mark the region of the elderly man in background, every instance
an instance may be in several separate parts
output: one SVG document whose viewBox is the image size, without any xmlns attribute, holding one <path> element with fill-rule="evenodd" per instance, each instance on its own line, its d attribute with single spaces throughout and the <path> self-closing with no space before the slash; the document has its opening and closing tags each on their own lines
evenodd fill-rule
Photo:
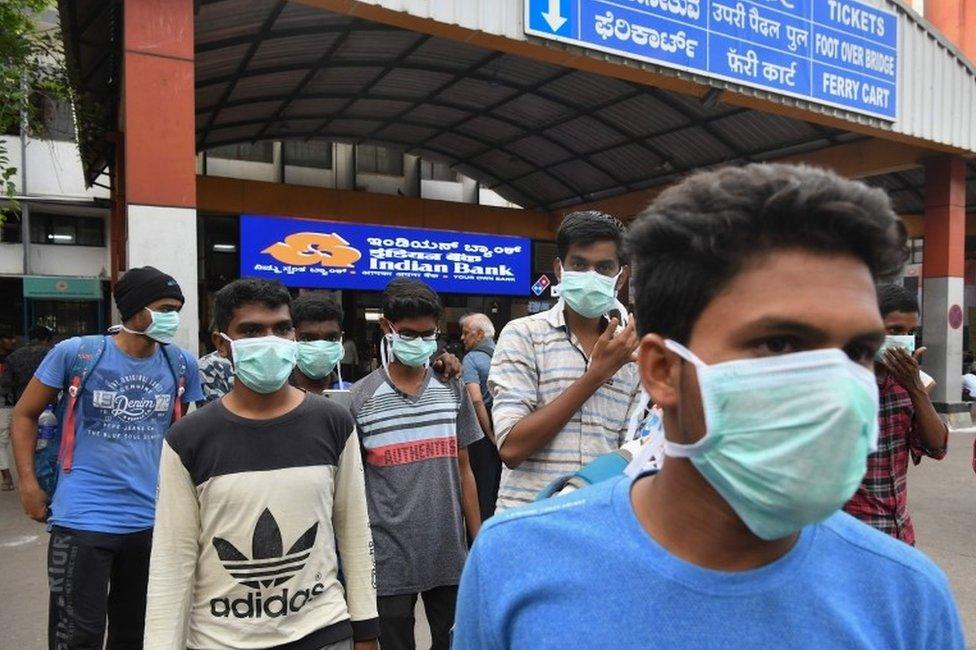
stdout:
<svg viewBox="0 0 976 650">
<path fill-rule="evenodd" d="M 461 318 L 462 342 L 466 353 L 462 363 L 462 378 L 473 403 L 485 437 L 469 446 L 469 457 L 477 485 L 482 522 L 493 515 L 498 492 L 501 472 L 501 462 L 495 441 L 491 419 L 492 397 L 488 389 L 488 376 L 495 347 L 495 328 L 489 317 L 482 313 L 472 313 Z"/>
</svg>

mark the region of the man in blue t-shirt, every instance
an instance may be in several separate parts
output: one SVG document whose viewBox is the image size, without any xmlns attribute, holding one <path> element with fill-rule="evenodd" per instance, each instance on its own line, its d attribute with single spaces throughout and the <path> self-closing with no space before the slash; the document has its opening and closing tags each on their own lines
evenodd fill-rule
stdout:
<svg viewBox="0 0 976 650">
<path fill-rule="evenodd" d="M 661 194 L 630 229 L 628 245 L 636 270 L 636 318 L 641 337 L 639 365 L 643 388 L 663 411 L 665 459 L 659 472 L 632 480 L 624 477 L 496 516 L 484 525 L 469 557 L 460 585 L 454 648 L 840 648 L 963 649 L 960 621 L 945 575 L 922 553 L 865 525 L 840 510 L 859 485 L 877 441 L 878 390 L 871 368 L 885 334 L 875 295 L 875 281 L 898 274 L 906 257 L 906 233 L 883 192 L 808 166 L 750 165 L 697 174 Z"/>
<path fill-rule="evenodd" d="M 14 409 L 12 432 L 24 511 L 34 520 L 48 523 L 51 534 L 48 557 L 50 648 L 102 648 L 108 620 L 107 649 L 141 648 L 156 490 L 163 436 L 174 418 L 180 418 L 189 403 L 202 398 L 195 355 L 180 349 L 164 351 L 162 345 L 172 345 L 184 299 L 174 278 L 150 266 L 129 270 L 115 285 L 114 298 L 123 322 L 100 346 L 78 337 L 61 342 L 46 356 Z M 44 493 L 35 475 L 34 464 L 38 416 L 64 392 L 66 396 L 84 356 L 96 357 L 99 348 L 103 351 L 84 382 L 74 410 L 74 425 L 63 430 L 60 460 L 61 472 L 54 496 Z M 73 445 L 69 430 L 75 431 Z"/>
</svg>

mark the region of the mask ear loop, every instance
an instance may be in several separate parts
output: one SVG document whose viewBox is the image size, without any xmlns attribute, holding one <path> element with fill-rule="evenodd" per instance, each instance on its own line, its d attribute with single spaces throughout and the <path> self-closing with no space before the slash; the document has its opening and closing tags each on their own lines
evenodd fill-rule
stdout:
<svg viewBox="0 0 976 650">
<path fill-rule="evenodd" d="M 337 363 L 335 368 L 338 380 L 339 389 L 343 389 L 343 384 L 341 370 L 342 360 L 341 356 L 338 363 Z M 340 337 L 340 347 L 342 344 L 342 340 Z"/>
<path fill-rule="evenodd" d="M 664 438 L 663 447 L 666 456 L 691 458 L 699 455 L 710 442 L 708 427 L 708 417 L 703 394 L 701 400 L 705 415 L 706 430 L 704 436 L 695 443 L 687 444 L 676 443 Z M 706 370 L 710 367 L 685 346 L 668 338 L 665 342 L 666 348 L 673 352 L 685 361 L 695 366 L 699 376 L 699 390 L 701 390 L 701 371 Z"/>
</svg>

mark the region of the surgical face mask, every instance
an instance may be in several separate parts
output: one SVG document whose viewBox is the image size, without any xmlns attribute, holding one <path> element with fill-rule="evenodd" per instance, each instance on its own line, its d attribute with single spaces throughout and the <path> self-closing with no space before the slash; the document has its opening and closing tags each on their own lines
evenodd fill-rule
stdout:
<svg viewBox="0 0 976 650">
<path fill-rule="evenodd" d="M 298 341 L 297 346 L 297 365 L 300 371 L 306 376 L 313 379 L 321 379 L 329 375 L 337 366 L 343 354 L 342 341 L 317 340 L 315 341 Z"/>
<path fill-rule="evenodd" d="M 162 344 L 168 344 L 172 343 L 179 326 L 180 320 L 179 312 L 174 311 L 164 312 L 159 312 L 147 309 L 151 316 L 151 323 L 145 330 L 140 332 L 128 329 L 123 325 L 114 326 L 110 331 L 124 331 L 133 334 L 146 336 Z"/>
<path fill-rule="evenodd" d="M 257 393 L 270 394 L 280 389 L 287 381 L 296 364 L 297 358 L 297 345 L 295 341 L 272 336 L 238 339 L 232 339 L 221 332 L 221 337 L 230 342 L 235 376 L 246 386 Z"/>
<path fill-rule="evenodd" d="M 865 474 L 867 455 L 876 450 L 878 431 L 878 390 L 873 372 L 851 361 L 840 349 L 827 349 L 707 365 L 685 347 L 669 339 L 666 346 L 696 367 L 707 432 L 699 442 L 687 445 L 664 441 L 665 454 L 674 457 L 687 457 L 756 536 L 767 540 L 780 539 L 812 523 L 822 521 L 843 506 L 855 492 Z"/>
<path fill-rule="evenodd" d="M 607 313 L 616 307 L 616 284 L 621 272 L 614 276 L 606 276 L 592 270 L 584 272 L 568 271 L 563 268 L 558 292 L 560 296 L 572 310 L 586 318 L 595 318 Z"/>
<path fill-rule="evenodd" d="M 422 367 L 428 365 L 430 358 L 437 350 L 437 341 L 435 335 L 431 340 L 427 340 L 422 337 L 403 339 L 395 329 L 385 335 L 384 344 L 381 348 L 382 363 L 384 367 L 388 367 L 389 361 L 386 346 L 388 346 L 397 360 L 410 367 Z"/>
<path fill-rule="evenodd" d="M 916 340 L 914 335 L 887 335 L 884 342 L 876 354 L 875 360 L 880 362 L 884 360 L 884 354 L 887 349 L 895 347 L 900 347 L 905 349 L 910 354 L 914 354 Z"/>
</svg>

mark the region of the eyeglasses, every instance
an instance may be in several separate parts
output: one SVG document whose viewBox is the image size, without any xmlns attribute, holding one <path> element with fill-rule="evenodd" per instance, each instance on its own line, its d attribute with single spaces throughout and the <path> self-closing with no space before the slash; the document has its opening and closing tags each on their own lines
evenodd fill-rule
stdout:
<svg viewBox="0 0 976 650">
<path fill-rule="evenodd" d="M 441 334 L 440 331 L 435 331 L 430 334 L 419 334 L 411 332 L 406 332 L 402 333 L 394 331 L 395 334 L 402 340 L 410 342 L 420 339 L 427 342 L 437 341 Z"/>
</svg>

